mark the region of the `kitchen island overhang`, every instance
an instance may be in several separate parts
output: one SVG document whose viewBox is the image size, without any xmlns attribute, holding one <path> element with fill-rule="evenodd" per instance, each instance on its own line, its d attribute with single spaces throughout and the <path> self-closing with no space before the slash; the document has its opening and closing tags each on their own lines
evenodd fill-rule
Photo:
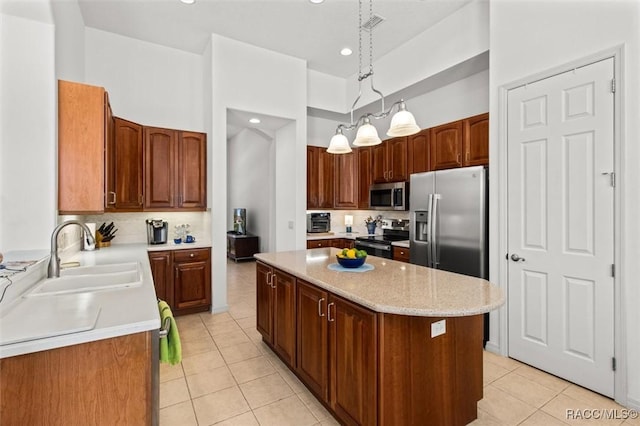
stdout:
<svg viewBox="0 0 640 426">
<path fill-rule="evenodd" d="M 389 425 L 417 424 L 464 425 L 477 418 L 477 401 L 482 399 L 482 356 L 483 314 L 499 307 L 504 303 L 504 295 L 501 289 L 485 280 L 370 256 L 366 261 L 375 269 L 359 273 L 329 270 L 328 265 L 335 262 L 338 249 L 323 248 L 307 250 L 257 254 L 257 327 L 266 342 L 334 415 L 344 424 Z"/>
</svg>

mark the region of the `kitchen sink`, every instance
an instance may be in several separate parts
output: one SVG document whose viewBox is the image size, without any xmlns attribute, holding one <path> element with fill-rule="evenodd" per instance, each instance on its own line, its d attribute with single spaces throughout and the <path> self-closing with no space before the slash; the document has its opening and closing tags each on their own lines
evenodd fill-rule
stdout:
<svg viewBox="0 0 640 426">
<path fill-rule="evenodd" d="M 36 285 L 32 291 L 28 293 L 25 297 L 52 295 L 109 290 L 123 288 L 140 286 L 142 282 L 142 275 L 141 268 L 139 263 L 121 263 L 119 264 L 111 264 L 81 267 L 65 270 L 61 272 L 61 277 L 57 278 L 49 278 L 45 279 Z"/>
</svg>

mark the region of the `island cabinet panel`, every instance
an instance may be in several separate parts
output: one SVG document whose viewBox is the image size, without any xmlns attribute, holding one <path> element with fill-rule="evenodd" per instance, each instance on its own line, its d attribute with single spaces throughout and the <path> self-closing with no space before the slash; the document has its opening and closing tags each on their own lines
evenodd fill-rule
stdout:
<svg viewBox="0 0 640 426">
<path fill-rule="evenodd" d="M 332 409 L 346 425 L 375 425 L 377 421 L 377 391 L 378 387 L 377 376 L 377 329 L 376 314 L 367 309 L 330 294 L 327 309 L 327 318 L 329 325 L 329 335 L 330 405 Z"/>
<path fill-rule="evenodd" d="M 257 329 L 263 335 L 263 340 L 273 348 L 288 365 L 295 369 L 296 352 L 296 280 L 293 276 L 259 262 L 256 267 L 257 271 Z"/>
<path fill-rule="evenodd" d="M 273 274 L 272 268 L 260 262 L 256 262 L 256 269 L 257 274 L 256 283 L 257 309 L 257 330 L 262 334 L 264 341 L 271 344 L 273 341 L 273 309 L 274 305 L 273 298 L 273 289 L 271 281 Z"/>
<path fill-rule="evenodd" d="M 306 385 L 322 400 L 328 401 L 328 325 L 326 311 L 328 300 L 328 293 L 298 278 L 297 283 L 297 364 L 296 371 Z"/>
<path fill-rule="evenodd" d="M 379 389 L 379 424 L 424 424 L 425 420 L 434 425 L 466 425 L 477 417 L 477 401 L 482 398 L 482 316 L 436 318 L 379 314 L 379 378 L 381 385 Z M 446 325 L 446 332 L 440 336 L 431 337 L 431 324 L 443 320 Z"/>
<path fill-rule="evenodd" d="M 0 424 L 4 426 L 49 425 L 152 425 L 154 416 L 152 360 L 153 346 L 158 344 L 151 332 L 144 332 L 0 359 Z"/>
</svg>

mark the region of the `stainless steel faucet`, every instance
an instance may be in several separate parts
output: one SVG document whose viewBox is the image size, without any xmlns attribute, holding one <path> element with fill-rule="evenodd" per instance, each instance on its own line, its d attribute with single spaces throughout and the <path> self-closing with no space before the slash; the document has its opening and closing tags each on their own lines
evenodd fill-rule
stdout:
<svg viewBox="0 0 640 426">
<path fill-rule="evenodd" d="M 57 253 L 58 249 L 58 235 L 61 230 L 68 225 L 75 224 L 83 227 L 87 237 L 87 243 L 90 245 L 95 245 L 95 239 L 90 229 L 83 223 L 76 220 L 68 220 L 56 226 L 52 233 L 51 240 L 51 252 L 48 267 L 48 278 L 59 277 L 60 275 L 60 260 Z"/>
</svg>

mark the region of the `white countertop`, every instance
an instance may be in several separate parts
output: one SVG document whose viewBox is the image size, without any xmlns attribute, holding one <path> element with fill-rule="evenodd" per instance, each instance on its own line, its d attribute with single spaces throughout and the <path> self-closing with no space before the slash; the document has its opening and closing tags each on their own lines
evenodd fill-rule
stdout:
<svg viewBox="0 0 640 426">
<path fill-rule="evenodd" d="M 66 261 L 78 261 L 83 266 L 130 262 L 139 262 L 142 268 L 142 282 L 141 286 L 84 293 L 35 297 L 17 297 L 3 312 L 0 324 L 0 343 L 2 339 L 2 331 L 10 328 L 15 336 L 15 328 L 28 327 L 29 315 L 23 314 L 31 309 L 41 312 L 43 300 L 64 297 L 65 310 L 69 311 L 76 307 L 79 311 L 88 303 L 101 308 L 94 326 L 91 330 L 0 346 L 0 358 L 13 356 L 136 333 L 160 328 L 160 322 L 155 291 L 147 254 L 147 244 L 121 244 L 93 251 L 83 251 Z M 55 327 L 65 320 L 49 314 L 49 326 Z M 25 289 L 25 294 L 33 289 Z M 32 321 L 38 317 L 34 314 Z M 58 305 L 61 300 L 56 300 Z"/>
<path fill-rule="evenodd" d="M 368 255 L 366 263 L 375 266 L 372 271 L 361 272 L 335 271 L 328 269 L 328 265 L 336 262 L 336 255 L 339 250 L 334 248 L 319 248 L 306 250 L 255 254 L 257 259 L 310 282 L 333 293 L 378 312 L 405 315 L 440 317 L 469 316 L 485 313 L 500 307 L 506 301 L 502 289 L 482 279 L 395 261 Z"/>
<path fill-rule="evenodd" d="M 200 248 L 208 248 L 212 246 L 209 241 L 202 241 L 198 240 L 192 243 L 184 243 L 176 244 L 172 241 L 165 244 L 153 244 L 145 245 L 148 252 L 149 251 L 154 251 L 177 250 L 184 250 Z"/>
<path fill-rule="evenodd" d="M 335 233 L 331 232 L 329 233 L 307 233 L 307 240 L 313 240 L 334 239 L 341 238 L 355 240 L 359 233 Z"/>
</svg>

